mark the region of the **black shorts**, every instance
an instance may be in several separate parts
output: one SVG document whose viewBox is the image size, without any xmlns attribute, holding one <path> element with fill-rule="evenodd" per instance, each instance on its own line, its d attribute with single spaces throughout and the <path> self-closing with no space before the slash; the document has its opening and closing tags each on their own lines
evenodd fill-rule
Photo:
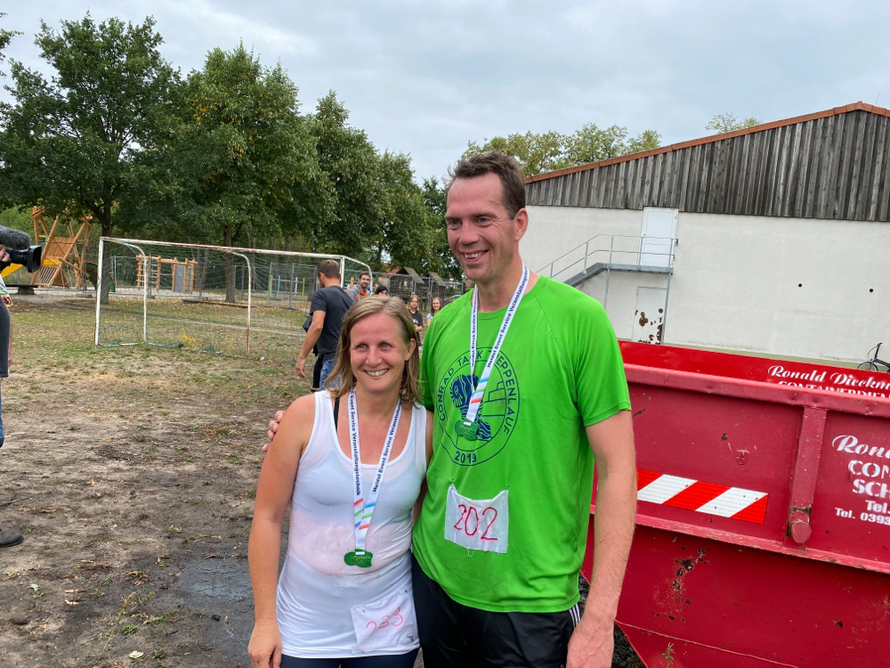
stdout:
<svg viewBox="0 0 890 668">
<path fill-rule="evenodd" d="M 567 611 L 551 613 L 506 613 L 485 611 L 459 604 L 447 595 L 437 583 L 427 576 L 412 555 L 412 574 L 415 605 L 425 668 L 523 667 L 536 668 L 560 668 L 566 664 L 568 644 L 575 627 L 581 618 L 577 604 Z"/>
<path fill-rule="evenodd" d="M 419 650 L 414 650 L 406 654 L 362 657 L 353 657 L 345 659 L 338 659 L 316 658 L 311 659 L 297 658 L 282 655 L 282 662 L 279 668 L 412 668 Z"/>
</svg>

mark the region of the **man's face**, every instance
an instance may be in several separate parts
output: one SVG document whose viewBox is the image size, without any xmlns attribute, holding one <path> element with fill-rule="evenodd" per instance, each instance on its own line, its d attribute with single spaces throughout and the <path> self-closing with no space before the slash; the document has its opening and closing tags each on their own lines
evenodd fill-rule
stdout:
<svg viewBox="0 0 890 668">
<path fill-rule="evenodd" d="M 480 284 L 494 284 L 502 278 L 513 262 L 519 262 L 518 241 L 523 235 L 527 225 L 527 213 L 522 208 L 511 220 L 502 202 L 502 188 L 500 179 L 496 174 L 490 173 L 483 176 L 466 179 L 458 179 L 453 182 L 447 197 L 446 221 L 449 246 L 468 278 Z"/>
<path fill-rule="evenodd" d="M 359 279 L 359 283 L 360 287 L 365 289 L 369 286 L 370 282 L 370 276 L 367 274 L 362 274 Z"/>
</svg>

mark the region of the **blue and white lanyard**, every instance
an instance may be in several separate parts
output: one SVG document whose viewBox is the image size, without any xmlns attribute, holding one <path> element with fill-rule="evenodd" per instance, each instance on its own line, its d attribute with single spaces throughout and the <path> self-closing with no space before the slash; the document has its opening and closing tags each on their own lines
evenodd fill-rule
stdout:
<svg viewBox="0 0 890 668">
<path fill-rule="evenodd" d="M 484 392 L 489 380 L 492 369 L 497 358 L 503 341 L 522 298 L 529 280 L 529 270 L 524 264 L 522 276 L 509 304 L 484 369 L 470 401 L 463 424 L 469 426 L 474 423 L 483 399 Z M 470 350 L 470 356 L 471 374 L 475 367 L 477 339 L 478 287 L 475 287 L 473 296 L 471 313 Z"/>
<path fill-rule="evenodd" d="M 397 430 L 401 412 L 401 400 L 397 403 L 382 451 L 377 472 L 367 500 L 364 500 L 361 470 L 361 460 L 355 394 L 354 388 L 349 394 L 348 408 L 350 428 L 350 437 L 355 481 L 354 496 L 355 500 L 354 505 L 356 554 L 363 554 L 365 550 L 365 541 L 375 507 L 378 495 Z"/>
</svg>

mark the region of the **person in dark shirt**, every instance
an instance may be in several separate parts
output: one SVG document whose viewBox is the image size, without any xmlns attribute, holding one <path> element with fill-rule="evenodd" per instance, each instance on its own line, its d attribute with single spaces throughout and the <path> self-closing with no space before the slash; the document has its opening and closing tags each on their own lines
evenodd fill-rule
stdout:
<svg viewBox="0 0 890 668">
<path fill-rule="evenodd" d="M 11 305 L 11 299 L 2 278 L 0 278 L 0 378 L 8 377 L 8 368 L 12 361 L 11 326 L 7 305 Z M 0 529 L 0 548 L 11 547 L 20 544 L 23 540 L 22 533 L 7 531 Z M 0 262 L 9 262 L 8 252 L 0 245 Z M 4 442 L 4 434 L 2 418 L 0 416 L 0 448 Z"/>
<path fill-rule="evenodd" d="M 295 367 L 297 375 L 301 378 L 306 378 L 305 365 L 307 356 L 316 344 L 318 357 L 316 363 L 321 365 L 318 389 L 324 388 L 325 382 L 336 361 L 336 351 L 343 317 L 354 301 L 340 285 L 341 279 L 339 264 L 332 260 L 324 260 L 318 264 L 318 280 L 322 287 L 313 294 L 310 307 L 311 323 L 307 332 Z"/>
<path fill-rule="evenodd" d="M 409 299 L 408 305 L 408 309 L 415 326 L 415 337 L 419 347 L 421 343 L 421 333 L 424 328 L 424 319 L 419 307 L 419 298 L 416 294 L 412 294 Z"/>
</svg>

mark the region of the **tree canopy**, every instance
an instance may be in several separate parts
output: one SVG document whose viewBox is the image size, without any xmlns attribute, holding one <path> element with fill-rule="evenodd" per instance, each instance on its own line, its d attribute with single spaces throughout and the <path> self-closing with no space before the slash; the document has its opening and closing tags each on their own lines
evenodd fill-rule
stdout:
<svg viewBox="0 0 890 668">
<path fill-rule="evenodd" d="M 42 22 L 36 41 L 42 56 L 57 72 L 50 81 L 16 61 L 12 61 L 11 74 L 14 85 L 8 88 L 17 103 L 0 105 L 0 160 L 3 166 L 0 176 L 7 205 L 43 204 L 53 213 L 68 209 L 75 213 L 90 213 L 101 224 L 102 234 L 109 235 L 115 224 L 116 205 L 142 186 L 133 169 L 138 152 L 155 144 L 179 84 L 178 73 L 159 56 L 158 47 L 162 41 L 150 17 L 141 26 L 110 19 L 96 25 L 88 14 L 82 21 L 63 21 L 60 33 Z"/>
<path fill-rule="evenodd" d="M 711 130 L 718 134 L 725 133 L 758 125 L 763 123 L 763 121 L 753 117 L 749 117 L 744 119 L 737 119 L 734 114 L 728 112 L 714 115 L 704 129 Z"/>
<path fill-rule="evenodd" d="M 163 41 L 151 16 L 138 25 L 113 18 L 97 23 L 88 14 L 79 21 L 61 21 L 57 30 L 42 21 L 35 42 L 53 74 L 48 78 L 14 60 L 10 61 L 10 103 L 0 103 L 0 208 L 42 206 L 51 214 L 92 215 L 106 237 L 117 231 L 149 239 L 346 254 L 369 263 L 376 271 L 395 264 L 460 279 L 461 269 L 449 251 L 444 227 L 445 189 L 437 178 L 416 179 L 409 154 L 377 150 L 364 131 L 349 124 L 349 111 L 333 90 L 319 100 L 313 110 L 302 114 L 297 87 L 280 64 L 269 68 L 241 44 L 231 50 L 211 49 L 202 68 L 184 77 L 159 54 Z M 660 136 L 651 129 L 631 138 L 626 127 L 587 124 L 573 133 L 520 133 L 469 144 L 465 155 L 497 149 L 517 158 L 529 175 L 659 147 Z M 15 32 L 0 30 L 0 61 Z"/>
<path fill-rule="evenodd" d="M 19 34 L 17 31 L 11 31 L 3 29 L 0 29 L 0 63 L 3 63 L 5 59 L 4 51 L 14 37 Z M 4 13 L 0 13 L 0 18 L 4 18 L 7 15 Z M 5 76 L 5 73 L 0 72 L 0 76 Z"/>
<path fill-rule="evenodd" d="M 470 140 L 463 157 L 490 151 L 500 151 L 515 158 L 521 165 L 526 176 L 562 169 L 660 147 L 660 134 L 653 130 L 647 130 L 635 137 L 628 138 L 628 128 L 614 125 L 604 129 L 589 122 L 569 136 L 553 131 L 537 134 L 530 132 L 486 139 L 482 146 Z"/>
<path fill-rule="evenodd" d="M 280 66 L 270 69 L 264 68 L 256 57 L 241 45 L 231 52 L 215 49 L 208 54 L 203 70 L 192 73 L 185 86 L 187 113 L 173 146 L 186 200 L 182 209 L 182 218 L 203 242 L 227 246 L 279 233 L 284 225 L 294 225 L 295 185 L 320 178 L 313 142 L 304 119 L 298 115 L 297 89 Z"/>
</svg>

